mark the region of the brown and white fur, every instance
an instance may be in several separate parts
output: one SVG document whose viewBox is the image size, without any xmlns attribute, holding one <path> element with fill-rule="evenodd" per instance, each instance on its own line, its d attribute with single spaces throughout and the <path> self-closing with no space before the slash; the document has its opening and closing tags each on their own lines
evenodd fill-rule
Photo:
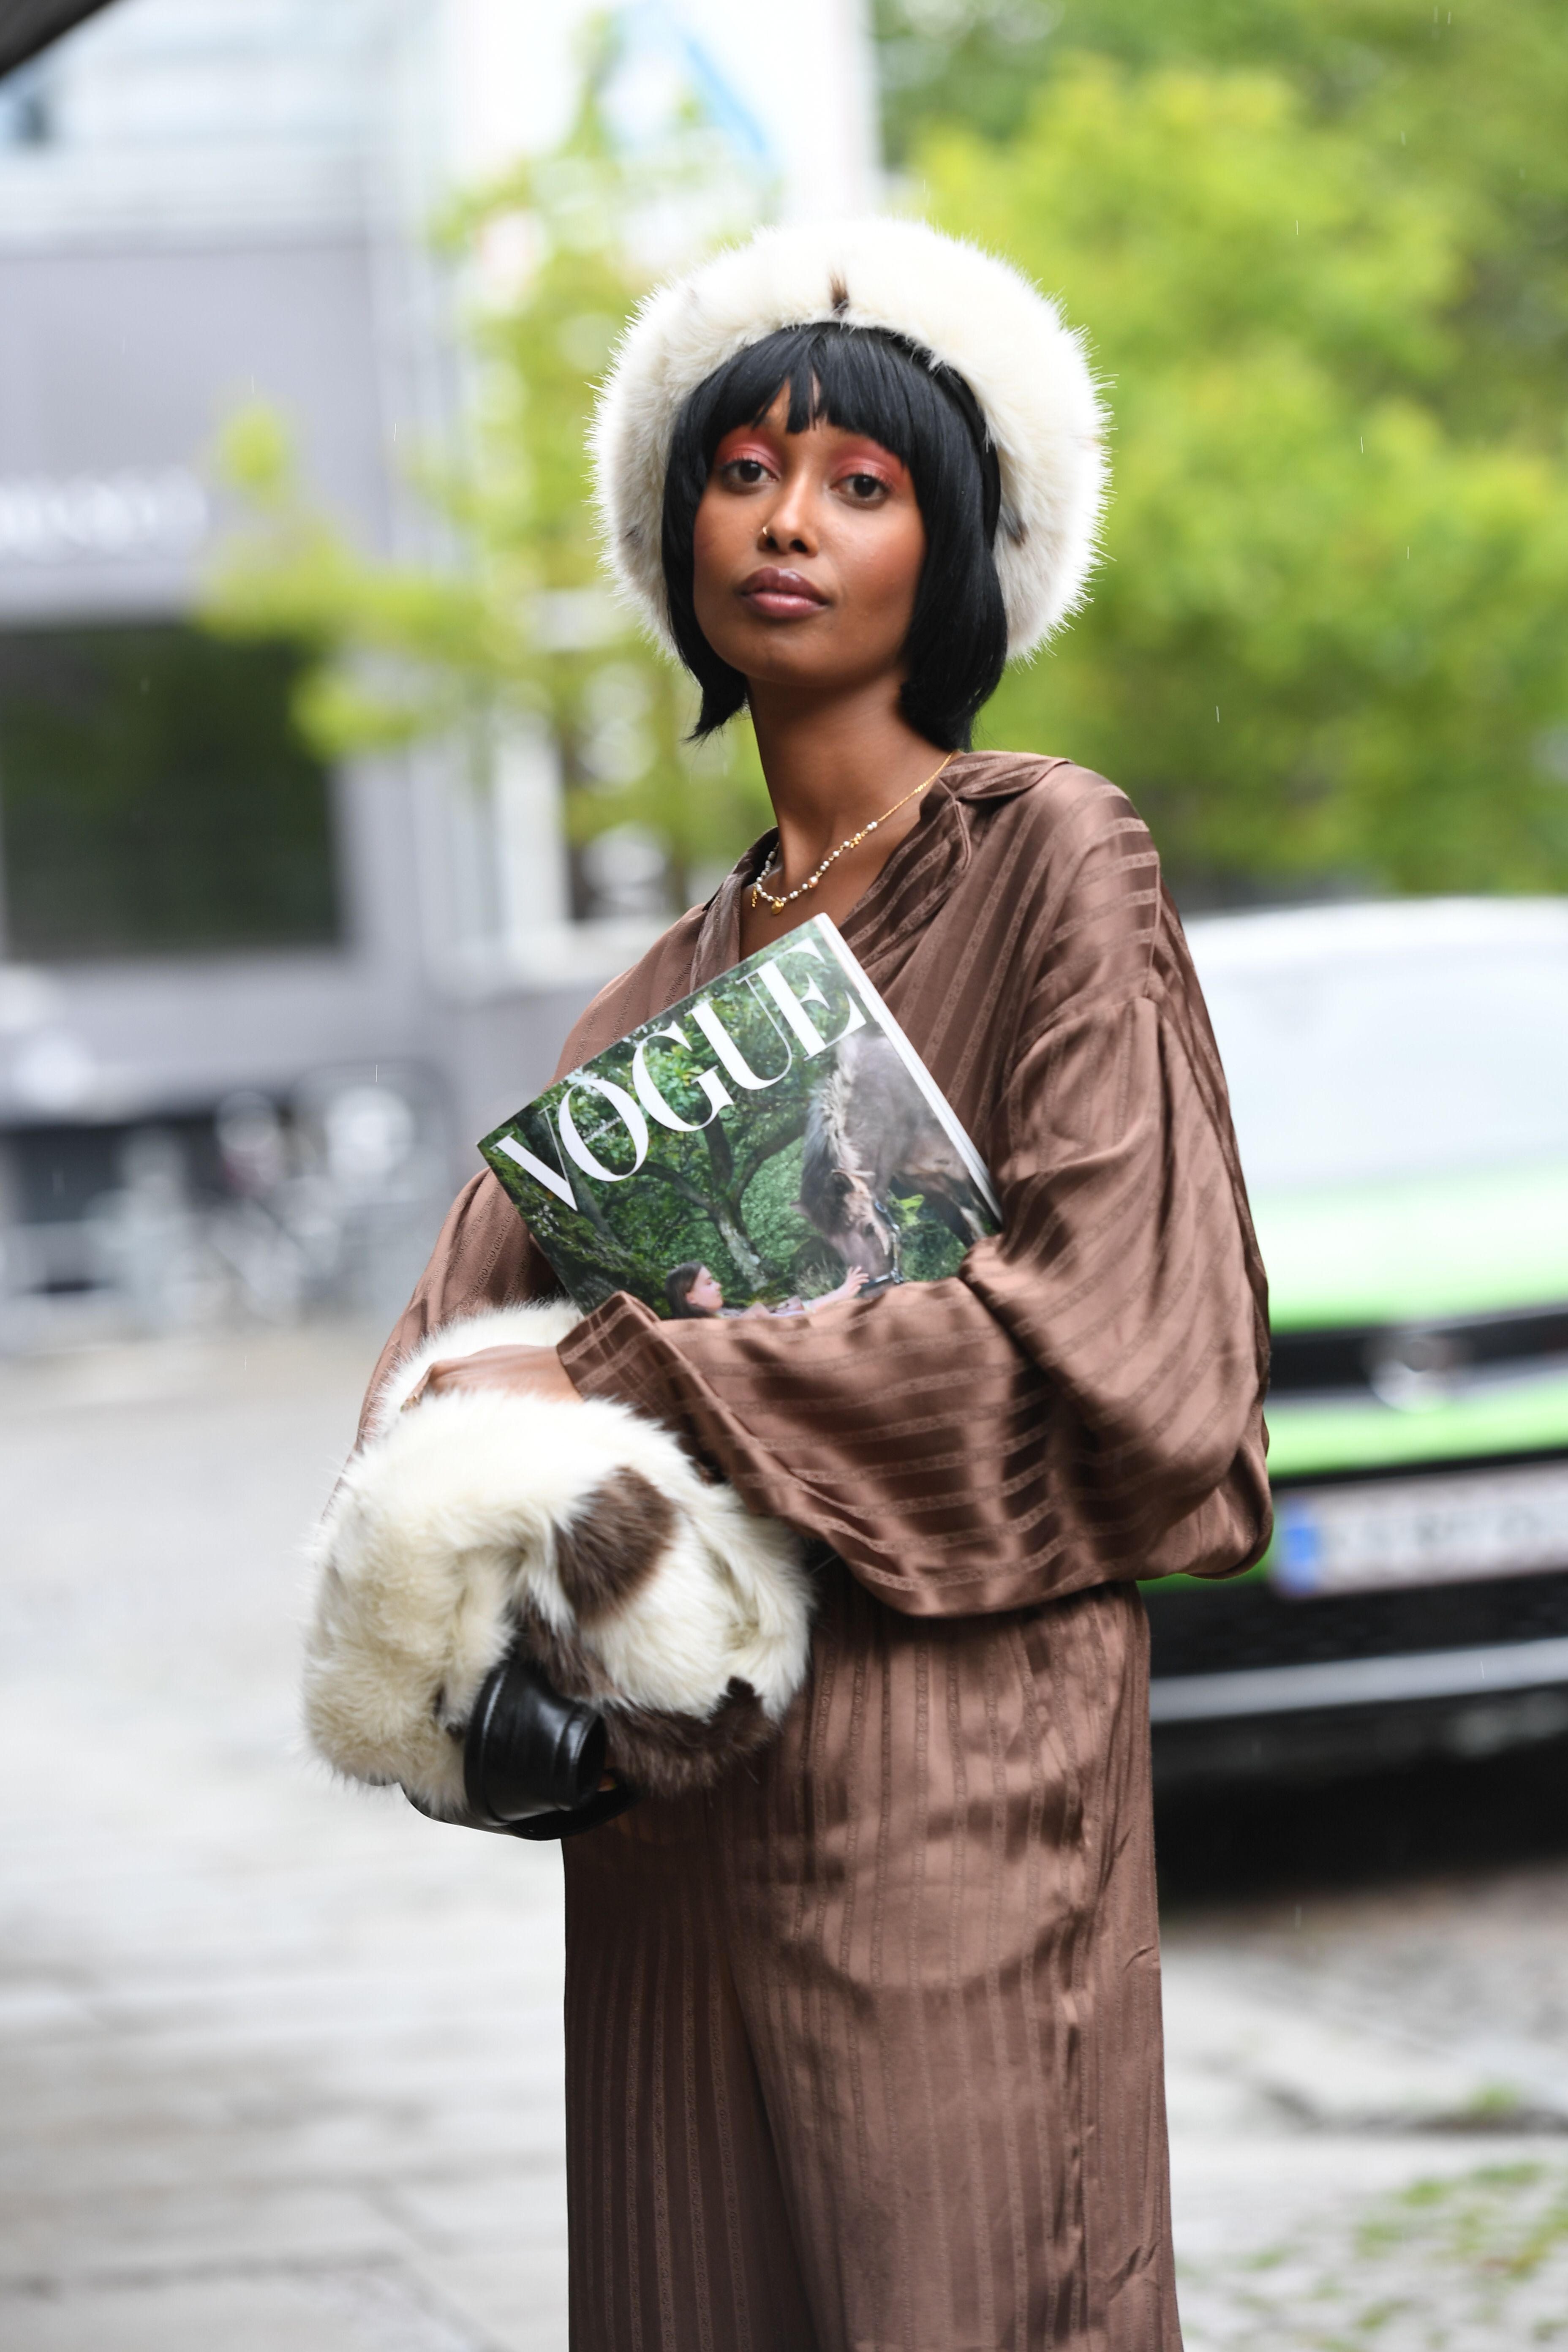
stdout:
<svg viewBox="0 0 1568 2352">
<path fill-rule="evenodd" d="M 799 1539 L 781 1522 L 750 1514 L 728 1485 L 705 1481 L 668 1430 L 618 1402 L 570 1402 L 492 1391 L 440 1392 L 403 1412 L 430 1363 L 501 1344 L 553 1345 L 578 1318 L 575 1308 L 558 1303 L 500 1309 L 445 1328 L 399 1365 L 378 1398 L 370 1433 L 333 1495 L 311 1549 L 319 1582 L 305 1668 L 305 1723 L 313 1747 L 336 1769 L 361 1781 L 400 1784 L 428 1810 L 450 1819 L 464 1813 L 462 1738 L 484 1677 L 521 1640 L 562 1695 L 596 1700 L 605 1713 L 609 1762 L 643 1792 L 671 1793 L 711 1784 L 731 1762 L 770 1738 L 805 1675 L 812 1598 Z"/>
</svg>

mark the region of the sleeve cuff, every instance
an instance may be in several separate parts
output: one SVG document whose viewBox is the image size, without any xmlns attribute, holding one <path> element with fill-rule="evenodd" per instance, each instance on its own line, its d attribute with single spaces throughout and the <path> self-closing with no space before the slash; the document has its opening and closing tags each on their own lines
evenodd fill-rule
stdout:
<svg viewBox="0 0 1568 2352">
<path fill-rule="evenodd" d="M 626 1293 L 617 1293 L 573 1328 L 558 1345 L 557 1354 L 574 1387 L 583 1397 L 607 1399 L 632 1405 L 657 1418 L 664 1418 L 664 1410 L 647 1342 L 649 1333 L 658 1329 L 658 1318 L 644 1306 Z"/>
</svg>

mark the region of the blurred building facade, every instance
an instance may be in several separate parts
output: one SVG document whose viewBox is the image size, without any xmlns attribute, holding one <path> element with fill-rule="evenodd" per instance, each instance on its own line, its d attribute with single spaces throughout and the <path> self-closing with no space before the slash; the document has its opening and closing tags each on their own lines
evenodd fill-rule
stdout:
<svg viewBox="0 0 1568 2352">
<path fill-rule="evenodd" d="M 454 291 L 430 254 L 428 222 L 451 190 L 561 136 L 572 113 L 586 7 L 494 0 L 121 0 L 0 87 L 0 1347 L 46 1343 L 118 1320 L 142 1327 L 200 1319 L 228 1304 L 279 1316 L 327 1297 L 380 1315 L 405 1289 L 477 1136 L 548 1077 L 569 1018 L 651 935 L 664 909 L 637 881 L 573 920 L 551 745 L 521 742 L 481 797 L 441 750 L 320 769 L 290 733 L 288 650 L 215 640 L 191 616 L 226 518 L 211 460 L 224 418 L 258 398 L 288 415 L 313 494 L 363 542 L 387 551 L 436 553 L 406 476 L 462 426 Z M 626 9 L 626 124 L 694 100 L 754 169 L 760 198 L 794 213 L 858 208 L 875 193 L 868 52 L 853 0 L 807 0 L 798 93 L 754 49 L 734 11 L 692 1 Z"/>
</svg>

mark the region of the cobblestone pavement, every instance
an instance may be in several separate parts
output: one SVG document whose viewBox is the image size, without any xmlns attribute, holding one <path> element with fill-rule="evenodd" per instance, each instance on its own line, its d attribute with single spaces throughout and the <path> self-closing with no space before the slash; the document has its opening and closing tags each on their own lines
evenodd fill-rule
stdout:
<svg viewBox="0 0 1568 2352">
<path fill-rule="evenodd" d="M 1166 1922 L 1163 1934 L 1174 2216 L 1187 2352 L 1492 2352 L 1568 2340 L 1568 1869 L 1540 1865 L 1366 1894 L 1203 1912 Z"/>
<path fill-rule="evenodd" d="M 299 1542 L 345 1449 L 369 1348 L 362 1335 L 321 1332 L 100 1351 L 0 1369 L 0 2345 L 23 2352 L 562 2352 L 565 2330 L 559 2022 L 561 1919 L 556 1854 L 429 1826 L 396 1801 L 335 1790 L 300 1756 L 293 1727 Z M 1385 1894 L 1185 1911 L 1167 1929 L 1169 2075 L 1188 2352 L 1268 2352 L 1322 2346 L 1484 2352 L 1568 2338 L 1568 1868 L 1539 1865 Z"/>
</svg>

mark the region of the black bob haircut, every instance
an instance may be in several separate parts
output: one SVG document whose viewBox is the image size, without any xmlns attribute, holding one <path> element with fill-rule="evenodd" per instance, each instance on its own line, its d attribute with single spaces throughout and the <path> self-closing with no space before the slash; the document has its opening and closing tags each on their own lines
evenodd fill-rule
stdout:
<svg viewBox="0 0 1568 2352">
<path fill-rule="evenodd" d="M 786 383 L 789 388 L 787 431 L 799 434 L 819 418 L 842 430 L 868 435 L 908 467 L 926 532 L 926 550 L 905 647 L 908 675 L 900 693 L 903 716 L 933 746 L 948 751 L 969 749 L 974 718 L 1000 680 L 1006 655 L 1006 618 L 993 551 L 1000 508 L 1000 470 L 978 404 L 963 379 L 905 340 L 884 331 L 821 322 L 780 330 L 738 353 L 695 388 L 678 415 L 666 478 L 661 551 L 672 630 L 680 656 L 701 688 L 701 709 L 693 735 L 700 740 L 722 726 L 745 704 L 746 679 L 715 653 L 698 626 L 693 600 L 695 518 L 721 441 L 738 425 L 760 424 Z"/>
</svg>

